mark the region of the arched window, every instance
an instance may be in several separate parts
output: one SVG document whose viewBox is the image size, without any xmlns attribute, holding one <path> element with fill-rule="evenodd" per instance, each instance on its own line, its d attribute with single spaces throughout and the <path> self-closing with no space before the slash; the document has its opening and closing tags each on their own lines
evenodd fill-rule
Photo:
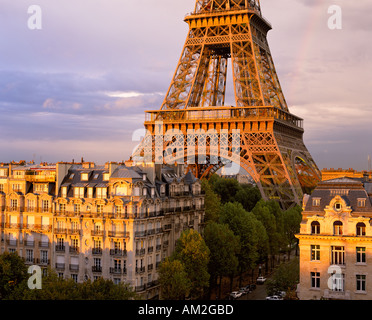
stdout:
<svg viewBox="0 0 372 320">
<path fill-rule="evenodd" d="M 356 232 L 357 236 L 365 236 L 366 234 L 366 227 L 364 223 L 360 222 L 356 225 Z"/>
<path fill-rule="evenodd" d="M 317 221 L 313 221 L 311 224 L 311 234 L 320 234 L 320 223 Z"/>
<path fill-rule="evenodd" d="M 342 235 L 343 233 L 343 223 L 340 221 L 335 221 L 333 225 L 334 229 L 334 235 Z"/>
</svg>

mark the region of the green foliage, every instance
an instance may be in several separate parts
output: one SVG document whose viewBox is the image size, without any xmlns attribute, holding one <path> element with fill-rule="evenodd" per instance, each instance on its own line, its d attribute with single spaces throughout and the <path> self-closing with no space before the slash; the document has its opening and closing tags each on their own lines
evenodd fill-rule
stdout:
<svg viewBox="0 0 372 320">
<path fill-rule="evenodd" d="M 196 231 L 192 229 L 188 229 L 183 232 L 177 241 L 175 251 L 172 256 L 172 260 L 179 260 L 183 265 L 191 283 L 190 292 L 190 297 L 193 299 L 197 299 L 202 297 L 209 285 L 209 280 L 210 276 L 208 272 L 208 265 L 210 257 L 210 251 L 201 235 Z"/>
<path fill-rule="evenodd" d="M 238 260 L 237 255 L 240 251 L 240 239 L 229 229 L 228 225 L 212 222 L 205 227 L 204 234 L 204 238 L 207 245 L 210 250 L 210 259 L 208 268 L 211 276 L 214 281 L 216 280 L 218 276 L 228 276 L 236 274 L 238 265 Z"/>
<path fill-rule="evenodd" d="M 264 225 L 268 238 L 269 252 L 272 256 L 278 253 L 280 248 L 284 242 L 283 233 L 283 213 L 277 203 L 273 201 L 267 202 L 260 200 L 253 209 L 252 212 L 256 217 Z"/>
<path fill-rule="evenodd" d="M 240 187 L 235 196 L 235 201 L 241 203 L 245 210 L 249 212 L 254 208 L 258 201 L 260 201 L 262 197 L 260 192 L 258 188 L 248 184 L 241 184 Z"/>
<path fill-rule="evenodd" d="M 289 292 L 293 292 L 296 288 L 299 281 L 299 258 L 293 258 L 290 262 L 282 263 L 276 270 L 273 275 L 271 279 L 266 282 L 266 288 L 268 295 L 272 295 L 280 291 Z"/>
<path fill-rule="evenodd" d="M 65 279 L 59 278 L 53 270 L 49 269 L 46 275 L 42 277 L 42 289 L 29 290 L 27 282 L 31 275 L 27 273 L 27 267 L 22 259 L 15 253 L 6 253 L 0 255 L 0 300 L 6 299 L 17 300 L 119 300 L 138 299 L 137 294 L 126 284 L 122 284 L 116 285 L 110 280 L 99 279 L 93 282 L 89 280 L 82 283 L 76 283 L 71 279 Z"/>
<path fill-rule="evenodd" d="M 235 202 L 236 203 L 227 203 L 222 208 L 220 218 L 220 223 L 227 224 L 236 236 L 239 236 L 240 240 L 241 249 L 238 255 L 240 272 L 246 271 L 254 267 L 259 257 L 257 249 L 259 240 L 260 240 L 259 231 L 264 232 L 263 228 L 259 228 L 259 222 L 253 214 L 244 210 L 243 206 L 239 203 Z"/>
<path fill-rule="evenodd" d="M 301 210 L 303 210 L 298 206 L 295 207 L 287 210 L 286 210 L 283 215 L 283 223 L 285 232 L 284 232 L 286 244 L 289 252 L 291 250 L 293 246 L 297 241 L 295 234 L 299 233 L 300 229 L 300 225 L 302 220 Z"/>
<path fill-rule="evenodd" d="M 259 200 L 261 199 L 261 195 L 259 189 L 255 187 L 248 184 L 241 184 L 235 179 L 227 178 L 223 178 L 215 174 L 210 177 L 208 182 L 213 192 L 214 192 L 220 197 L 222 205 L 231 202 L 238 202 L 242 204 L 243 208 L 247 211 L 251 211 Z"/>
<path fill-rule="evenodd" d="M 25 265 L 23 260 L 16 253 L 12 253 L 4 252 L 0 257 L 0 300 L 7 299 L 19 299 L 22 295 L 23 288 L 27 285 L 27 281 L 28 277 L 27 268 Z"/>
<path fill-rule="evenodd" d="M 166 300 L 181 300 L 188 296 L 191 288 L 191 283 L 186 272 L 183 264 L 178 260 L 172 260 L 168 258 L 161 263 L 159 271 L 159 279 L 161 287 L 161 299 Z"/>
<path fill-rule="evenodd" d="M 212 189 L 210 185 L 207 180 L 203 180 L 202 183 L 202 189 L 205 193 L 205 198 L 204 202 L 205 206 L 205 222 L 208 223 L 211 221 L 215 221 L 214 222 L 218 221 L 221 208 L 221 201 L 219 197 Z"/>
</svg>

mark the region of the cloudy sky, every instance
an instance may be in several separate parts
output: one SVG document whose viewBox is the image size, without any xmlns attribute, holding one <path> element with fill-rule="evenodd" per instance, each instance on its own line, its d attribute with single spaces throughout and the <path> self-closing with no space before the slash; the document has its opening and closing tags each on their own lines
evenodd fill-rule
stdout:
<svg viewBox="0 0 372 320">
<path fill-rule="evenodd" d="M 54 162 L 84 159 L 99 162 L 127 160 L 137 142 L 132 142 L 132 134 L 143 127 L 144 110 L 159 109 L 176 67 L 188 30 L 187 24 L 183 22 L 184 15 L 194 9 L 195 0 L 69 0 L 61 1 L 39 0 L 0 0 L 0 161 L 6 162 L 19 159 Z M 367 169 L 367 156 L 372 153 L 372 109 L 369 97 L 372 87 L 372 41 L 372 2 L 368 0 L 261 0 L 263 15 L 273 24 L 268 39 L 282 86 L 291 112 L 305 119 L 305 142 L 321 170 L 325 167 Z M 328 29 L 328 8 L 335 4 L 342 8 L 342 30 Z M 37 4 L 42 10 L 42 30 L 28 29 L 28 7 Z"/>
</svg>

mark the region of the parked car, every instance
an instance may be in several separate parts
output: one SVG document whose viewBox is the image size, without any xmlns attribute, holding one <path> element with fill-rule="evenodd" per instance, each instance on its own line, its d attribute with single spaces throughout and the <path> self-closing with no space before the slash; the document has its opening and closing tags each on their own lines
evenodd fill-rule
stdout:
<svg viewBox="0 0 372 320">
<path fill-rule="evenodd" d="M 270 296 L 266 297 L 266 300 L 283 300 L 283 298 L 279 296 L 275 295 L 274 296 Z"/>
<path fill-rule="evenodd" d="M 243 289 L 247 292 L 245 293 L 250 293 L 252 290 L 250 285 L 248 285 L 242 288 Z"/>
<path fill-rule="evenodd" d="M 241 293 L 243 295 L 247 294 L 248 292 L 249 294 L 249 289 L 245 288 L 247 287 L 243 287 L 239 289 L 239 293 Z"/>
<path fill-rule="evenodd" d="M 249 285 L 250 287 L 251 292 L 252 291 L 256 289 L 256 284 L 251 284 Z"/>
<path fill-rule="evenodd" d="M 262 276 L 261 276 L 257 278 L 256 281 L 257 284 L 261 284 L 265 283 L 266 280 L 267 279 Z"/>
<path fill-rule="evenodd" d="M 230 295 L 233 299 L 236 299 L 242 296 L 242 293 L 241 293 L 237 291 L 233 291 L 235 292 L 231 292 Z"/>
</svg>

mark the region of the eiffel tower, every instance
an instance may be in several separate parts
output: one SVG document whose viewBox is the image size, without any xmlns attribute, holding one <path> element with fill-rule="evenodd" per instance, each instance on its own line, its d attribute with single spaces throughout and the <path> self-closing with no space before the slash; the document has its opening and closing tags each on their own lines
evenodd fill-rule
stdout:
<svg viewBox="0 0 372 320">
<path fill-rule="evenodd" d="M 301 204 L 304 190 L 315 187 L 320 180 L 321 174 L 303 141 L 303 119 L 290 113 L 277 76 L 267 40 L 267 33 L 272 28 L 270 24 L 262 15 L 259 0 L 196 0 L 195 11 L 184 18 L 189 27 L 189 32 L 175 74 L 160 110 L 146 111 L 145 127 L 147 134 L 132 156 L 133 161 L 165 162 L 166 157 L 175 156 L 175 162 L 184 164 L 197 178 L 207 178 L 226 164 L 226 157 L 217 156 L 215 146 L 222 144 L 222 138 L 226 138 L 229 144 L 224 154 L 232 156 L 228 160 L 238 163 L 255 181 L 264 199 L 273 199 L 278 201 L 284 210 L 296 204 Z M 225 106 L 225 100 L 228 64 L 231 64 L 236 106 Z M 169 130 L 183 134 L 188 139 L 176 139 L 175 134 L 165 141 L 156 139 L 157 135 L 166 135 Z M 215 133 L 201 137 L 189 132 L 207 131 L 212 129 Z M 238 149 L 231 146 L 238 131 L 240 144 Z M 183 150 L 177 158 L 177 151 Z"/>
</svg>

